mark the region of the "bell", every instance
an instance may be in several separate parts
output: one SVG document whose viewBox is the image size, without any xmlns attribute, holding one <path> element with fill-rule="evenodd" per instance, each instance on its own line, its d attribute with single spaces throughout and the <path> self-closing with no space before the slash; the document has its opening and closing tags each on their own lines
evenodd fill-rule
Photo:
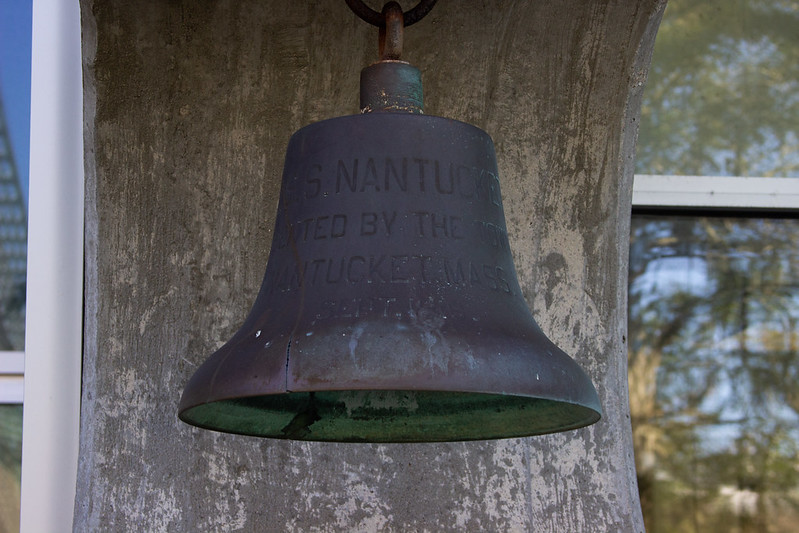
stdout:
<svg viewBox="0 0 799 533">
<path fill-rule="evenodd" d="M 365 114 L 339 117 L 306 126 L 294 134 L 288 146 L 271 250 L 263 282 L 251 313 L 237 333 L 199 368 L 188 384 L 179 403 L 179 418 L 190 424 L 219 431 L 274 438 L 348 442 L 426 442 L 520 437 L 574 429 L 597 422 L 601 411 L 596 390 L 583 370 L 545 336 L 529 312 L 518 283 L 508 242 L 493 143 L 488 134 L 472 125 L 422 113 L 421 73 L 406 62 L 381 61 L 362 71 L 361 106 Z"/>
</svg>

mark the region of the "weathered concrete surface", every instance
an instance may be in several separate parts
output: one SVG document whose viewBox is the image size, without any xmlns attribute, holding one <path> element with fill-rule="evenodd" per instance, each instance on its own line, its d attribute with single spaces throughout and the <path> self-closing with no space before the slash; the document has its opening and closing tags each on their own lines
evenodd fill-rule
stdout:
<svg viewBox="0 0 799 533">
<path fill-rule="evenodd" d="M 283 442 L 220 434 L 189 427 L 176 419 L 176 406 L 184 383 L 202 361 L 238 328 L 257 292 L 266 261 L 286 140 L 294 130 L 310 122 L 356 111 L 358 71 L 376 57 L 375 31 L 351 14 L 343 2 L 82 0 L 86 99 L 87 242 L 86 325 L 80 465 L 74 529 L 78 531 L 375 531 L 641 531 L 627 407 L 625 359 L 625 278 L 633 151 L 640 97 L 663 2 L 658 0 L 441 1 L 429 17 L 407 31 L 406 57 L 424 71 L 427 112 L 471 122 L 487 130 L 495 139 L 510 233 L 521 282 L 537 320 L 550 337 L 589 370 L 599 390 L 606 415 L 592 428 L 552 436 L 491 442 L 418 445 L 341 445 Z"/>
</svg>

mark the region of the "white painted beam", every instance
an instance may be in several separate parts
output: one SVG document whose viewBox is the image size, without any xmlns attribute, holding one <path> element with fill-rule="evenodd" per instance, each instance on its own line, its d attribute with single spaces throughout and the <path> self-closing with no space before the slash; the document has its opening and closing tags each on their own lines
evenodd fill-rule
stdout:
<svg viewBox="0 0 799 533">
<path fill-rule="evenodd" d="M 31 137 L 25 376 L 21 501 L 21 533 L 59 532 L 72 530 L 78 450 L 82 338 L 83 236 L 83 192 L 82 97 L 79 5 L 77 1 L 33 0 L 31 106 Z"/>
</svg>

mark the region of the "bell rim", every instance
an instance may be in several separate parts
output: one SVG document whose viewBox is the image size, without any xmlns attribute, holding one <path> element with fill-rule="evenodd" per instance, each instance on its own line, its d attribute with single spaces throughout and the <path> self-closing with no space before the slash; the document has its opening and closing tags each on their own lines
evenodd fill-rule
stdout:
<svg viewBox="0 0 799 533">
<path fill-rule="evenodd" d="M 351 389 L 339 391 L 288 391 L 276 394 L 213 400 L 190 406 L 180 406 L 178 418 L 191 426 L 215 431 L 252 437 L 315 442 L 359 443 L 386 443 L 460 442 L 531 437 L 545 435 L 587 427 L 601 420 L 603 414 L 596 391 L 592 391 L 596 401 L 581 402 L 516 394 L 504 394 L 495 392 L 412 390 Z M 417 413 L 411 413 L 401 417 L 388 428 L 372 416 L 362 424 L 355 423 L 357 429 L 343 435 L 331 434 L 313 427 L 316 422 L 310 419 L 307 433 L 301 434 L 281 431 L 297 418 L 296 409 L 285 412 L 283 421 L 267 431 L 253 430 L 258 425 L 249 419 L 245 429 L 231 422 L 222 423 L 218 417 L 219 410 L 238 405 L 245 409 L 251 409 L 246 403 L 259 403 L 258 418 L 263 418 L 263 402 L 273 400 L 280 402 L 286 400 L 306 401 L 312 393 L 316 395 L 343 393 L 348 394 L 377 394 L 426 395 L 430 398 L 453 397 L 459 396 L 492 400 L 508 400 L 518 408 L 501 413 L 483 409 L 482 413 L 471 410 L 461 411 L 456 418 L 450 413 L 443 414 L 440 418 L 457 427 L 448 430 L 444 424 L 441 429 L 420 427 Z M 532 413 L 526 420 L 541 416 L 542 406 L 556 413 L 561 420 L 564 411 L 576 414 L 569 422 L 536 426 L 529 423 L 509 424 L 499 432 L 495 429 L 509 421 L 517 420 L 520 412 L 527 410 Z M 471 425 L 479 430 L 464 431 L 463 420 L 472 419 Z M 217 417 L 215 422 L 209 422 L 203 411 Z M 288 419 L 288 424 L 281 426 Z"/>
</svg>

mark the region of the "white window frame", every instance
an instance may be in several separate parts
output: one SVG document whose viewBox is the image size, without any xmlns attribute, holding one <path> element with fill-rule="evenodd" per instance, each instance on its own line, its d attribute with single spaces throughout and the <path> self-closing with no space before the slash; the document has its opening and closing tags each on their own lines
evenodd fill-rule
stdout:
<svg viewBox="0 0 799 533">
<path fill-rule="evenodd" d="M 29 206 L 27 298 L 21 514 L 21 533 L 72 531 L 77 476 L 82 349 L 83 277 L 83 229 L 84 187 L 80 17 L 78 1 L 33 0 L 30 199 Z M 761 210 L 799 211 L 799 178 L 740 178 L 637 175 L 633 187 L 633 208 L 687 210 L 718 209 L 738 211 Z M 18 384 L 17 399 L 22 388 L 22 353 L 16 352 L 0 373 Z"/>
<path fill-rule="evenodd" d="M 20 532 L 29 533 L 72 531 L 77 470 L 82 349 L 83 277 L 83 144 L 80 6 L 76 0 L 34 0 L 32 34 L 30 170 L 26 323 Z"/>
<path fill-rule="evenodd" d="M 683 208 L 697 211 L 702 209 L 732 211 L 738 210 L 745 211 L 790 211 L 799 209 L 799 178 L 733 177 L 692 176 L 635 175 L 632 203 L 634 208 Z"/>
<path fill-rule="evenodd" d="M 0 404 L 21 404 L 23 399 L 24 352 L 18 351 L 0 351 Z"/>
</svg>

